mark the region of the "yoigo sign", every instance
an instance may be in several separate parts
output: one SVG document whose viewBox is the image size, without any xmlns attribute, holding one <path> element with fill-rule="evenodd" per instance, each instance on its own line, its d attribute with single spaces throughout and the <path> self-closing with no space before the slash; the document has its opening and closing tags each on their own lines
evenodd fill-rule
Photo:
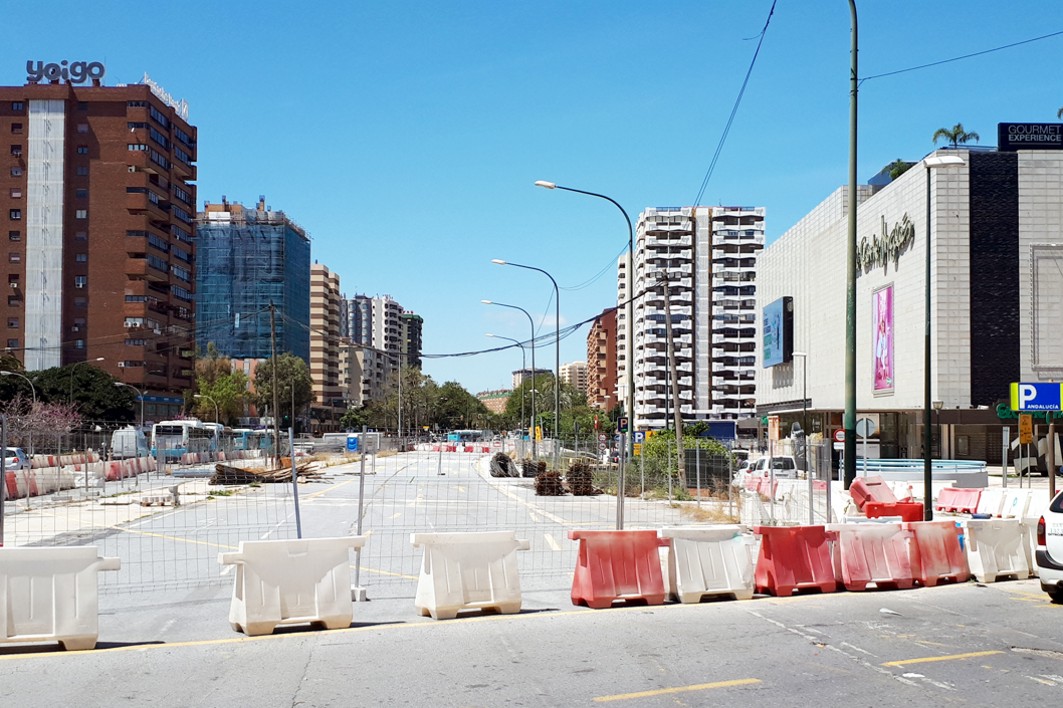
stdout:
<svg viewBox="0 0 1063 708">
<path fill-rule="evenodd" d="M 101 80 L 105 73 L 105 66 L 99 62 L 70 62 L 63 60 L 58 63 L 45 63 L 39 60 L 27 60 L 26 66 L 27 72 L 27 82 L 36 83 L 43 80 L 50 81 L 66 80 L 70 83 L 80 83 L 90 80 Z"/>
<path fill-rule="evenodd" d="M 1013 411 L 1060 411 L 1063 398 L 1060 391 L 1063 386 L 1059 383 L 1010 383 L 1010 406 Z"/>
</svg>

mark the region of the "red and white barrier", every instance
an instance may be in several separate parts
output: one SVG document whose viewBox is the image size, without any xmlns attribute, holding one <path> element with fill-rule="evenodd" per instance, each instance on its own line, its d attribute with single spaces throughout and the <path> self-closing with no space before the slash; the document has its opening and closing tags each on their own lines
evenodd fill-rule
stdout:
<svg viewBox="0 0 1063 708">
<path fill-rule="evenodd" d="M 900 523 L 858 523 L 833 525 L 827 528 L 835 535 L 834 562 L 836 577 L 849 591 L 864 591 L 870 583 L 878 589 L 907 589 L 913 587 L 914 581 L 908 549 L 909 532 L 902 530 Z"/>
</svg>

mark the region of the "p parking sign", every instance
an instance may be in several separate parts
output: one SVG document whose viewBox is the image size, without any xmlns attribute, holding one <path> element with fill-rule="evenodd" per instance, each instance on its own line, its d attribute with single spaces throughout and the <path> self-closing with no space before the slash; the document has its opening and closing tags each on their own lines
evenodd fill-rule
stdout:
<svg viewBox="0 0 1063 708">
<path fill-rule="evenodd" d="M 1017 412 L 1036 411 L 1060 411 L 1063 398 L 1061 391 L 1061 383 L 1027 383 L 1019 382 L 1010 384 L 1010 405 L 1012 410 Z"/>
</svg>

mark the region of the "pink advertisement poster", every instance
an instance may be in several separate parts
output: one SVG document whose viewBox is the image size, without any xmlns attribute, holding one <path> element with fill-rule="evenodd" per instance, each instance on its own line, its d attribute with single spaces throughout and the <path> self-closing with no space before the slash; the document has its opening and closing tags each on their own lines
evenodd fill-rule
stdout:
<svg viewBox="0 0 1063 708">
<path fill-rule="evenodd" d="M 872 343 L 874 355 L 874 394 L 893 392 L 895 380 L 893 299 L 893 284 L 878 289 L 873 292 L 872 314 L 873 330 Z"/>
</svg>

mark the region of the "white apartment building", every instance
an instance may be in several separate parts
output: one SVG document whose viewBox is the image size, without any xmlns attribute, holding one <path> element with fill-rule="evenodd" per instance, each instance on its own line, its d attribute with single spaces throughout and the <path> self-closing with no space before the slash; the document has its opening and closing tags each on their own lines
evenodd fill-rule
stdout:
<svg viewBox="0 0 1063 708">
<path fill-rule="evenodd" d="M 683 420 L 734 419 L 751 414 L 755 401 L 755 287 L 756 257 L 764 243 L 764 209 L 760 207 L 667 207 L 647 209 L 638 216 L 635 256 L 633 350 L 636 429 L 664 428 L 671 422 L 677 404 Z M 622 352 L 627 350 L 626 329 L 620 323 L 626 282 L 622 259 L 618 283 L 618 388 L 624 388 Z M 670 313 L 675 373 L 669 362 L 668 317 Z M 678 402 L 672 392 L 673 375 L 678 377 Z"/>
<path fill-rule="evenodd" d="M 588 380 L 588 365 L 586 361 L 576 361 L 560 365 L 560 379 L 562 382 L 572 386 L 585 395 L 587 394 Z"/>
</svg>

